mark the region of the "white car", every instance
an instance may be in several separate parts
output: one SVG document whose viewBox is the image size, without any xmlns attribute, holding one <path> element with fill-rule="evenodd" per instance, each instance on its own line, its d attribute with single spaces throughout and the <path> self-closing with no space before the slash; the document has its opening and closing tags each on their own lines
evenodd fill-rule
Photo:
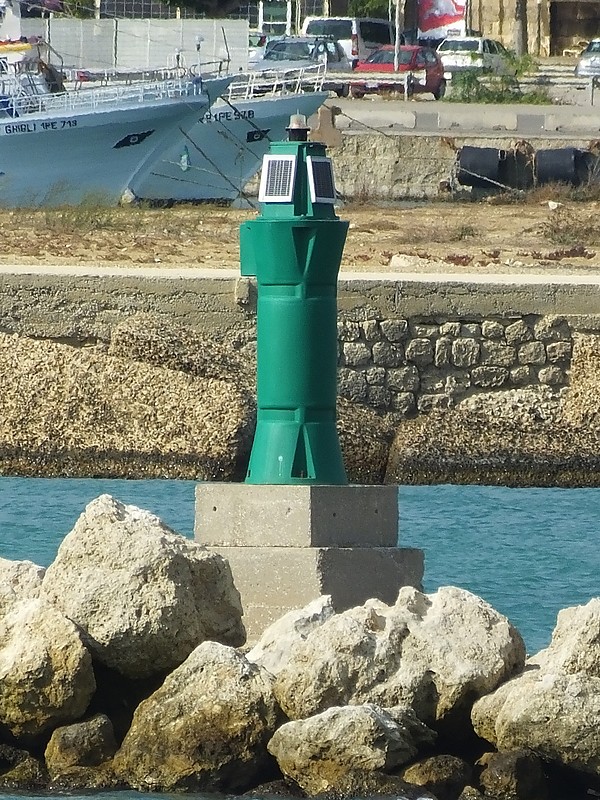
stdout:
<svg viewBox="0 0 600 800">
<path fill-rule="evenodd" d="M 443 63 L 446 79 L 451 79 L 452 75 L 461 72 L 474 69 L 497 75 L 514 75 L 515 69 L 511 62 L 510 53 L 500 42 L 483 37 L 465 36 L 452 36 L 443 40 L 438 47 L 437 51 Z"/>
<path fill-rule="evenodd" d="M 600 38 L 595 38 L 587 45 L 580 55 L 575 70 L 576 77 L 596 77 L 600 76 Z"/>
<path fill-rule="evenodd" d="M 271 39 L 267 42 L 261 57 L 252 63 L 251 70 L 257 72 L 274 71 L 279 72 L 300 70 L 321 65 L 325 66 L 326 73 L 352 73 L 352 65 L 340 43 L 327 37 L 307 36 L 284 36 Z M 326 77 L 323 83 L 323 88 L 331 90 L 340 96 L 348 95 L 348 81 L 339 78 L 331 79 Z"/>
<path fill-rule="evenodd" d="M 269 37 L 265 34 L 258 31 L 249 31 L 248 58 L 248 65 L 250 69 L 252 65 L 262 57 L 264 49 Z"/>
</svg>

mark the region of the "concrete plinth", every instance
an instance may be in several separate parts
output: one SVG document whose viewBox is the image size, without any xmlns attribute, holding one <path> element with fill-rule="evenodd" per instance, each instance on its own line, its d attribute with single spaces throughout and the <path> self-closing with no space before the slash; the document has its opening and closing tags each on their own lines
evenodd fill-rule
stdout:
<svg viewBox="0 0 600 800">
<path fill-rule="evenodd" d="M 291 486 L 204 483 L 196 487 L 195 539 L 200 543 L 224 556 L 230 563 L 235 583 L 241 595 L 248 641 L 255 641 L 267 626 L 292 609 L 300 608 L 323 594 L 331 595 L 334 608 L 339 612 L 375 597 L 393 604 L 401 587 L 408 584 L 420 588 L 423 575 L 423 554 L 420 550 L 398 547 L 398 490 L 396 486 Z"/>
</svg>

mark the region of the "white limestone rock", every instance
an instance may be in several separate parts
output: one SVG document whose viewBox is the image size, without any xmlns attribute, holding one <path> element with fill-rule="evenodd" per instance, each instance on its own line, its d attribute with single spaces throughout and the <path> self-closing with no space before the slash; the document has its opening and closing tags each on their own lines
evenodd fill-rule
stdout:
<svg viewBox="0 0 600 800">
<path fill-rule="evenodd" d="M 524 672 L 475 704 L 472 711 L 472 721 L 477 734 L 502 750 L 528 748 L 544 759 L 554 760 L 583 772 L 600 776 L 600 598 L 594 598 L 586 605 L 564 609 L 559 614 L 549 647 L 529 659 Z"/>
<path fill-rule="evenodd" d="M 210 638 L 236 647 L 245 641 L 240 598 L 234 584 L 228 563 L 220 556 L 174 532 L 151 513 L 122 503 L 106 494 L 90 503 L 61 544 L 56 559 L 47 571 L 42 584 L 43 595 L 82 630 L 84 641 L 98 661 L 130 678 L 142 678 L 168 671 L 180 665 L 198 644 Z"/>
<path fill-rule="evenodd" d="M 289 612 L 269 626 L 255 645 L 246 655 L 248 660 L 265 668 L 273 675 L 278 674 L 288 661 L 293 645 L 306 639 L 310 633 L 335 614 L 330 595 L 323 595 L 300 609 L 295 609 Z"/>
<path fill-rule="evenodd" d="M 5 725 L 16 738 L 33 738 L 53 727 L 76 720 L 85 712 L 95 689 L 95 683 L 91 657 L 82 642 L 76 626 L 55 608 L 43 599 L 17 600 L 4 610 L 0 610 L 0 724 Z"/>
<path fill-rule="evenodd" d="M 31 599 L 39 597 L 43 577 L 46 569 L 26 560 L 16 561 L 0 558 L 0 611 L 9 604 L 20 599 Z"/>
<path fill-rule="evenodd" d="M 587 604 L 563 609 L 558 614 L 550 645 L 530 659 L 528 663 L 539 666 L 545 671 L 573 674 L 582 672 L 589 676 L 600 678 L 600 597 L 590 599 Z"/>
<path fill-rule="evenodd" d="M 399 676 L 410 685 L 415 674 L 419 676 L 430 670 L 435 688 L 435 718 L 441 719 L 461 705 L 465 701 L 472 703 L 473 698 L 486 694 L 522 669 L 526 655 L 523 638 L 506 617 L 481 598 L 463 589 L 452 587 L 441 587 L 435 594 L 425 595 L 408 586 L 400 591 L 394 610 L 405 620 L 410 632 L 403 646 Z"/>
<path fill-rule="evenodd" d="M 525 650 L 522 638 L 506 618 L 481 599 L 466 591 L 452 587 L 442 587 L 435 594 L 425 595 L 408 586 L 401 591 L 393 608 L 375 600 L 332 617 L 293 647 L 288 662 L 275 678 L 274 691 L 289 719 L 301 719 L 317 714 L 334 705 L 373 703 L 386 707 L 410 705 L 421 720 L 432 725 L 454 712 L 467 714 L 474 699 L 489 692 L 520 669 L 525 661 Z"/>
<path fill-rule="evenodd" d="M 205 642 L 194 650 L 183 664 L 168 676 L 162 686 L 136 709 L 131 727 L 113 761 L 118 776 L 131 787 L 141 790 L 176 791 L 180 790 L 238 792 L 251 787 L 261 780 L 267 780 L 274 763 L 267 750 L 267 743 L 284 718 L 272 692 L 272 678 L 267 671 L 247 661 L 241 652 L 214 642 Z"/>
<path fill-rule="evenodd" d="M 526 748 L 545 759 L 558 762 L 582 772 L 600 775 L 600 678 L 591 677 L 583 673 L 573 674 L 552 673 L 533 668 L 500 687 L 493 693 L 478 700 L 472 709 L 472 722 L 477 735 L 493 744 L 501 751 Z"/>
<path fill-rule="evenodd" d="M 385 709 L 369 704 L 355 706 L 335 707 L 307 719 L 286 723 L 278 729 L 269 743 L 269 750 L 277 759 L 281 771 L 296 782 L 309 796 L 330 792 L 345 794 L 358 793 L 371 773 L 388 773 L 413 758 L 417 753 L 420 744 L 432 744 L 436 735 L 416 718 L 412 709 L 403 708 Z"/>
</svg>

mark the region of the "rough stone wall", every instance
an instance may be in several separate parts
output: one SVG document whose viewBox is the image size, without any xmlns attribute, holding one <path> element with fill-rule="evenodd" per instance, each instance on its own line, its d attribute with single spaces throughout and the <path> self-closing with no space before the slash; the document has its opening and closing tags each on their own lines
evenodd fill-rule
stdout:
<svg viewBox="0 0 600 800">
<path fill-rule="evenodd" d="M 460 126 L 480 124 L 474 119 L 465 122 L 463 109 L 458 115 L 450 104 L 437 105 L 430 112 L 434 125 L 456 129 L 456 135 L 449 136 L 420 134 L 415 136 L 410 128 L 418 124 L 410 105 L 399 102 L 396 114 L 396 124 L 406 126 L 405 132 L 394 131 L 368 134 L 345 131 L 338 144 L 334 139 L 327 140 L 328 150 L 334 161 L 336 187 L 342 197 L 356 201 L 372 199 L 405 201 L 447 196 L 449 186 L 456 192 L 471 193 L 471 187 L 461 187 L 457 180 L 457 155 L 464 145 L 499 149 L 508 152 L 506 181 L 511 186 L 529 186 L 532 181 L 530 162 L 514 155 L 528 148 L 533 151 L 551 148 L 572 147 L 588 150 L 593 146 L 591 140 L 574 131 L 572 137 L 531 137 L 526 146 L 523 142 L 523 135 L 518 132 L 518 113 L 503 108 L 499 110 L 491 106 L 486 108 L 487 124 L 496 126 L 499 131 L 491 135 L 473 136 Z M 539 123 L 548 129 L 557 128 L 564 123 L 542 109 L 539 113 Z M 249 193 L 255 193 L 257 184 L 256 179 L 247 188 Z M 422 116 L 419 123 L 426 124 Z"/>
<path fill-rule="evenodd" d="M 515 0 L 477 0 L 467 6 L 467 20 L 469 27 L 479 30 L 485 35 L 501 41 L 506 47 L 510 48 L 514 47 L 516 7 Z M 527 3 L 526 11 L 527 19 L 527 38 L 528 52 L 535 56 L 550 56 L 550 0 L 541 0 L 541 2 Z"/>
<path fill-rule="evenodd" d="M 461 400 L 484 392 L 543 385 L 558 391 L 568 384 L 573 338 L 580 331 L 600 335 L 600 288 L 595 284 L 541 283 L 532 285 L 492 283 L 481 285 L 458 279 L 433 282 L 380 278 L 339 282 L 339 394 L 353 404 L 406 417 L 457 404 Z M 209 335 L 246 360 L 251 371 L 255 347 L 256 289 L 251 280 L 230 275 L 196 278 L 93 276 L 5 275 L 0 300 L 0 330 L 6 333 L 80 346 L 91 345 L 109 347 L 116 328 L 143 311 L 159 323 Z"/>
<path fill-rule="evenodd" d="M 456 320 L 386 317 L 373 313 L 370 318 L 361 320 L 351 315 L 343 315 L 338 324 L 339 340 L 339 393 L 353 402 L 406 416 L 452 406 L 459 400 L 479 392 L 542 385 L 558 389 L 567 384 L 572 350 L 572 332 L 568 321 L 563 317 L 534 315 L 514 319 L 478 318 Z"/>
</svg>

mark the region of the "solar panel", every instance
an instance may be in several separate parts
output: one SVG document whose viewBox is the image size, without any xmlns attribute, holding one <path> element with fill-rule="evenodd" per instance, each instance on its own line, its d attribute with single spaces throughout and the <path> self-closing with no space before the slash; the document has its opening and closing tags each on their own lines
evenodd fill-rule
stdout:
<svg viewBox="0 0 600 800">
<path fill-rule="evenodd" d="M 292 202 L 296 165 L 296 156 L 264 155 L 258 202 Z"/>
<path fill-rule="evenodd" d="M 311 199 L 313 203 L 335 203 L 336 199 L 336 194 L 331 159 L 324 157 L 307 156 L 307 163 L 309 183 L 311 195 Z"/>
</svg>

